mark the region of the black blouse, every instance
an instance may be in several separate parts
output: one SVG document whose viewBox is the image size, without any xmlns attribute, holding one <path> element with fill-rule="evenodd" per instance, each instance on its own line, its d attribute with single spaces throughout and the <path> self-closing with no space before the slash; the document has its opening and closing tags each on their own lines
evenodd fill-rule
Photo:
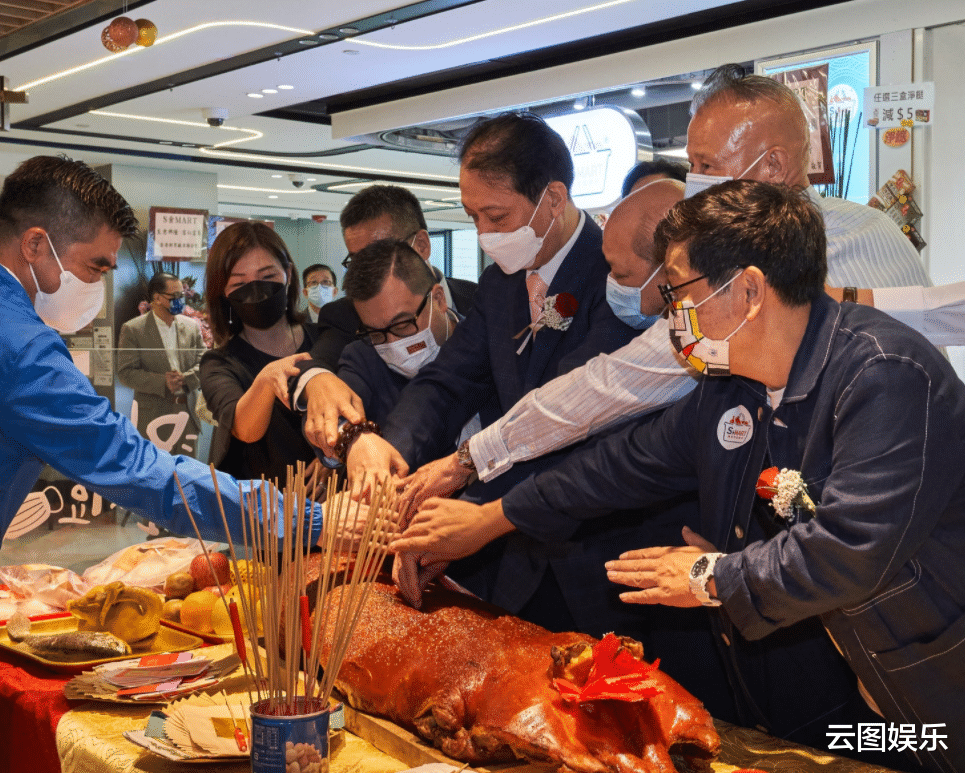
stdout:
<svg viewBox="0 0 965 773">
<path fill-rule="evenodd" d="M 253 443 L 246 443 L 233 436 L 231 432 L 238 402 L 264 367 L 280 358 L 261 351 L 252 346 L 239 335 L 235 335 L 224 347 L 206 352 L 201 361 L 200 384 L 207 405 L 217 422 L 211 446 L 210 460 L 217 468 L 239 479 L 277 479 L 281 486 L 285 486 L 287 467 L 301 460 L 307 463 L 315 459 L 314 451 L 303 435 L 301 418 L 275 399 L 267 431 L 261 439 Z M 316 326 L 303 324 L 304 339 L 297 352 L 310 352 L 316 337 Z"/>
</svg>

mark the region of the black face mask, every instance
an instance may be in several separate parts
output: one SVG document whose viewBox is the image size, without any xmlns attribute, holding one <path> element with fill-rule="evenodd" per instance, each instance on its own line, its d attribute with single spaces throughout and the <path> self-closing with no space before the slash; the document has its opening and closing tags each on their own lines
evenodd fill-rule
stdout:
<svg viewBox="0 0 965 773">
<path fill-rule="evenodd" d="M 270 328 L 284 316 L 287 308 L 287 284 L 279 282 L 258 280 L 247 283 L 233 291 L 227 296 L 227 300 L 233 310 L 240 318 L 244 325 L 256 329 L 262 330 Z"/>
</svg>

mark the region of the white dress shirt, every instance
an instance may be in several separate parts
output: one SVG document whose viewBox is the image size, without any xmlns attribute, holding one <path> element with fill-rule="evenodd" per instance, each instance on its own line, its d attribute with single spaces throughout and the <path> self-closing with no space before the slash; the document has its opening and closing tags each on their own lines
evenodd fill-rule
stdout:
<svg viewBox="0 0 965 773">
<path fill-rule="evenodd" d="M 167 356 L 171 371 L 180 372 L 180 366 L 178 360 L 178 349 L 176 320 L 172 320 L 170 325 L 161 320 L 151 309 L 150 313 L 153 317 L 165 350 Z"/>
<path fill-rule="evenodd" d="M 672 355 L 667 321 L 661 320 L 625 346 L 609 355 L 601 354 L 576 369 L 525 395 L 507 414 L 469 440 L 469 450 L 481 480 L 487 481 L 510 469 L 514 463 L 532 459 L 580 441 L 600 430 L 667 405 L 693 390 L 696 382 Z M 806 193 L 822 212 L 826 228 L 829 283 L 836 286 L 878 287 L 931 284 L 915 248 L 888 217 L 877 210 L 840 199 L 823 198 L 810 186 Z"/>
<path fill-rule="evenodd" d="M 919 285 L 930 287 L 932 283 L 915 248 L 892 220 L 879 210 L 842 199 L 831 197 L 822 198 L 810 185 L 806 190 L 808 196 L 820 209 L 824 217 L 827 242 L 828 285 L 838 287 L 853 286 L 865 288 L 896 287 Z"/>
</svg>

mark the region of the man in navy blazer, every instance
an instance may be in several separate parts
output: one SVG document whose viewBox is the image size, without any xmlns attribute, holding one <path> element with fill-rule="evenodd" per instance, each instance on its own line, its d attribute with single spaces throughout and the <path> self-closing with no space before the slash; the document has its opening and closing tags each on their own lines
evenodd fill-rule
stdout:
<svg viewBox="0 0 965 773">
<path fill-rule="evenodd" d="M 497 264 L 484 270 L 472 309 L 433 362 L 423 368 L 402 393 L 396 407 L 382 428 L 384 440 L 371 433 L 362 435 L 351 447 L 347 462 L 350 475 L 402 473 L 450 452 L 464 424 L 478 411 L 483 427 L 496 419 L 526 393 L 602 352 L 611 352 L 630 340 L 636 332 L 616 318 L 606 300 L 606 279 L 609 269 L 602 252 L 602 232 L 590 217 L 576 207 L 568 194 L 573 180 L 573 163 L 564 141 L 538 117 L 508 114 L 481 123 L 466 136 L 461 151 L 460 187 L 464 208 L 476 225 L 482 247 Z M 560 630 L 586 627 L 570 617 L 570 609 L 593 604 L 566 603 L 565 596 L 577 589 L 560 587 L 571 579 L 547 569 L 554 550 L 584 553 L 583 545 L 549 546 L 515 537 L 453 575 L 481 596 L 492 598 L 501 590 L 513 595 L 505 604 L 511 611 Z M 471 493 L 477 502 L 497 498 L 528 466 L 523 466 L 492 484 L 481 484 Z M 543 281 L 535 324 L 527 278 L 535 273 Z M 534 461 L 529 468 L 545 468 L 560 460 L 553 456 Z"/>
<path fill-rule="evenodd" d="M 467 419 L 481 407 L 489 394 L 497 394 L 499 412 L 507 410 L 523 394 L 601 352 L 615 350 L 636 333 L 613 315 L 604 295 L 609 268 L 602 253 L 602 232 L 589 216 L 577 209 L 568 194 L 573 178 L 572 162 L 564 140 L 539 118 L 529 115 L 506 114 L 479 124 L 465 139 L 460 154 L 460 189 L 464 207 L 476 225 L 484 251 L 497 263 L 483 271 L 473 307 L 432 364 L 424 368 L 403 392 L 400 401 L 383 428 L 383 435 L 394 451 L 374 436 L 364 436 L 354 444 L 347 460 L 350 473 L 401 471 L 435 459 L 449 447 Z M 550 301 L 567 293 L 575 303 L 567 324 L 545 324 L 527 337 L 532 320 L 526 277 L 538 272 L 547 286 L 542 295 Z M 497 415 L 481 416 L 483 426 L 496 419 Z"/>
</svg>

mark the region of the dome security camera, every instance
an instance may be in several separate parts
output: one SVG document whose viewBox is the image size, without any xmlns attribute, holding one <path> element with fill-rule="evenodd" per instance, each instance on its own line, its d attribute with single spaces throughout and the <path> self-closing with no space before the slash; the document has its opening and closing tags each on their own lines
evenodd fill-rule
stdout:
<svg viewBox="0 0 965 773">
<path fill-rule="evenodd" d="M 228 110 L 225 108 L 204 108 L 202 113 L 209 126 L 216 128 L 223 126 L 224 122 L 228 117 Z"/>
<path fill-rule="evenodd" d="M 289 174 L 289 178 L 291 183 L 293 187 L 298 188 L 302 188 L 305 184 L 305 178 L 301 175 L 292 173 L 294 174 Z"/>
</svg>

